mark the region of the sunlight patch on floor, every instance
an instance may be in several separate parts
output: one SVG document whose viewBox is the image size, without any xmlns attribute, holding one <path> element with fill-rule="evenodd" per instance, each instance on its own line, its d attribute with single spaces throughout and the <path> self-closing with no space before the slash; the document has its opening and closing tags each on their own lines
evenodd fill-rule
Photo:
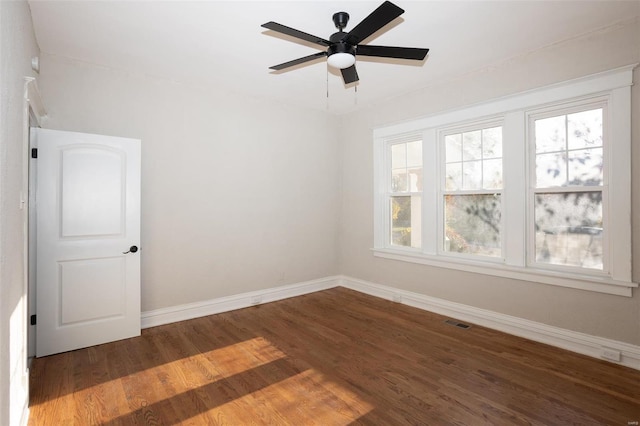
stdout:
<svg viewBox="0 0 640 426">
<path fill-rule="evenodd" d="M 288 356 L 281 351 L 264 337 L 256 337 L 255 338 L 208 352 L 204 356 L 207 360 L 211 362 L 213 367 L 225 377 L 237 374 L 286 357 Z"/>
<path fill-rule="evenodd" d="M 99 413 L 98 419 L 114 419 L 135 411 L 151 407 L 155 404 L 162 404 L 187 391 L 208 392 L 201 389 L 234 376 L 238 376 L 272 362 L 285 359 L 286 355 L 264 338 L 259 337 L 210 351 L 204 354 L 197 354 L 135 372 L 126 376 L 99 383 L 57 398 L 56 405 L 63 406 L 77 404 L 82 407 L 83 418 L 91 418 Z M 127 395 L 127 400 L 117 401 L 113 400 L 114 396 L 121 395 L 123 387 Z M 130 407 L 129 412 L 123 412 L 113 407 Z M 156 385 L 149 386 L 150 382 Z"/>
<path fill-rule="evenodd" d="M 327 379 L 325 375 L 313 369 L 309 369 L 289 378 L 271 385 L 247 395 L 228 404 L 244 404 L 250 411 L 246 415 L 271 424 L 310 424 L 308 419 L 313 419 L 316 425 L 347 425 L 370 412 L 375 408 L 355 394 L 339 384 Z M 209 417 L 219 415 L 225 411 L 226 404 L 207 413 Z"/>
</svg>

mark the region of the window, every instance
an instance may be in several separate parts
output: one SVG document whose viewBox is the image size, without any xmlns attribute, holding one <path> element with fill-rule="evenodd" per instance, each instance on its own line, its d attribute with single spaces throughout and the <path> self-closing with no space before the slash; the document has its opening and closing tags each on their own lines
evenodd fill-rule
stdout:
<svg viewBox="0 0 640 426">
<path fill-rule="evenodd" d="M 628 67 L 573 81 L 374 131 L 375 157 L 374 255 L 385 258 L 620 295 L 631 296 L 636 283 L 631 282 L 630 171 L 631 128 L 630 91 L 633 71 Z"/>
<path fill-rule="evenodd" d="M 444 218 L 442 229 L 444 234 L 442 251 L 452 252 L 498 257 L 502 256 L 501 237 L 502 233 L 501 214 L 501 191 L 503 183 L 502 172 L 502 126 L 497 126 L 453 133 L 445 132 L 442 139 L 444 150 L 444 177 L 442 199 Z"/>
<path fill-rule="evenodd" d="M 422 198 L 421 194 L 423 181 L 422 174 L 422 140 L 415 140 L 407 142 L 395 142 L 388 145 L 388 153 L 390 173 L 387 180 L 388 188 L 387 196 L 388 200 L 389 242 L 390 246 L 421 248 L 421 222 Z"/>
<path fill-rule="evenodd" d="M 605 258 L 607 251 L 603 245 L 603 234 L 606 230 L 603 214 L 604 188 L 604 141 L 603 120 L 606 104 L 600 105 L 579 106 L 577 110 L 558 110 L 539 115 L 531 115 L 533 162 L 531 169 L 534 173 L 531 197 L 533 224 L 535 235 L 532 239 L 534 257 L 533 262 L 542 265 L 557 265 L 565 267 L 604 270 Z"/>
</svg>

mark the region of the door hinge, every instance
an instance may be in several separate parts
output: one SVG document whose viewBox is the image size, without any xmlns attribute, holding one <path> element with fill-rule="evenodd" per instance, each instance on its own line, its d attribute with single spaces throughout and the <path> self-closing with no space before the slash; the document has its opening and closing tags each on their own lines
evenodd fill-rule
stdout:
<svg viewBox="0 0 640 426">
<path fill-rule="evenodd" d="M 31 158 L 38 158 L 38 149 L 36 148 L 32 148 L 31 151 Z"/>
<path fill-rule="evenodd" d="M 30 316 L 30 325 L 36 325 L 37 321 L 37 316 L 35 314 Z"/>
</svg>

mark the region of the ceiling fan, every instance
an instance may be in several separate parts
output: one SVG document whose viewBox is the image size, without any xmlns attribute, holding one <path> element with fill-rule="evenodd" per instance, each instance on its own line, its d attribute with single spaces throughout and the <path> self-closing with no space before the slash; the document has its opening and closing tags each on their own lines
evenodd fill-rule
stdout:
<svg viewBox="0 0 640 426">
<path fill-rule="evenodd" d="M 325 47 L 327 50 L 270 67 L 274 70 L 281 70 L 326 56 L 329 65 L 340 69 L 345 85 L 359 80 L 355 65 L 355 55 L 379 57 L 405 59 L 422 61 L 430 49 L 417 48 L 364 45 L 358 44 L 405 12 L 404 10 L 389 1 L 385 1 L 354 28 L 347 33 L 343 31 L 349 21 L 349 14 L 345 12 L 338 12 L 333 15 L 333 20 L 338 32 L 332 34 L 328 40 L 271 21 L 262 25 L 262 27 Z"/>
</svg>

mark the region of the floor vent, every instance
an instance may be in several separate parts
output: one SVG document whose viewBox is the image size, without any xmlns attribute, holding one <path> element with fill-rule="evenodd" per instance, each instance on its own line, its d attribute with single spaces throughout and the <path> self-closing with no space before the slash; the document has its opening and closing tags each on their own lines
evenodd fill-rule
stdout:
<svg viewBox="0 0 640 426">
<path fill-rule="evenodd" d="M 471 326 L 467 324 L 462 323 L 455 320 L 450 319 L 445 321 L 446 324 L 454 326 L 460 328 L 465 329 L 469 329 Z"/>
</svg>

